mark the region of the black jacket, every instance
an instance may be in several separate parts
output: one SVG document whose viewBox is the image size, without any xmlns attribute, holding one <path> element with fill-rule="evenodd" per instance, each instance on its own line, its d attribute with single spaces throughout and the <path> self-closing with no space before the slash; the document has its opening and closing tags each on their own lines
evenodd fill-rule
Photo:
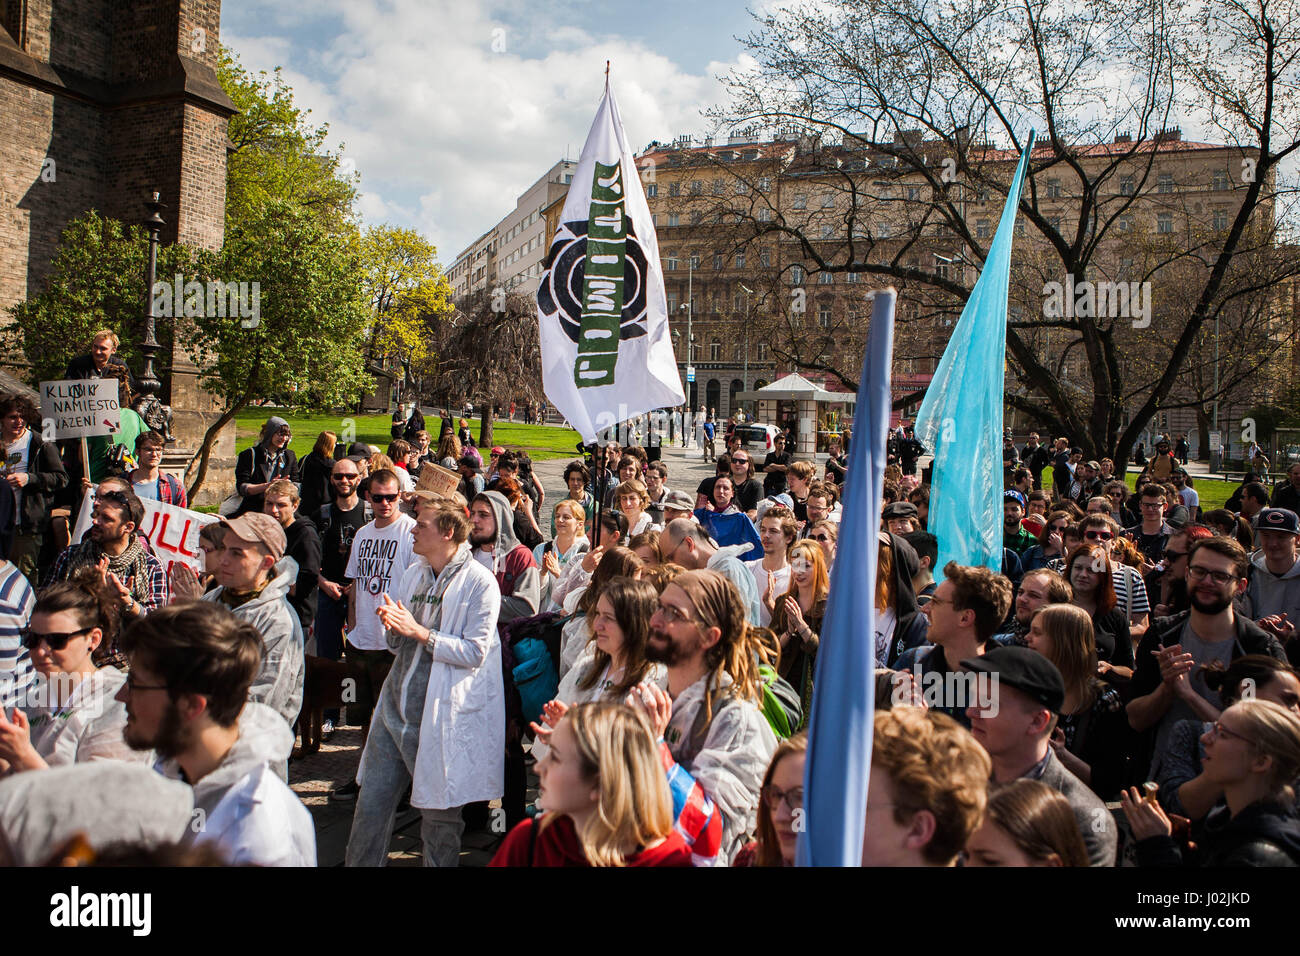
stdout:
<svg viewBox="0 0 1300 956">
<path fill-rule="evenodd" d="M 248 495 L 245 489 L 248 484 L 258 484 L 271 480 L 285 478 L 295 482 L 299 481 L 299 466 L 294 452 L 286 446 L 282 466 L 268 477 L 263 473 L 268 462 L 268 452 L 266 446 L 260 443 L 241 452 L 237 459 L 235 473 L 237 492 L 245 497 L 236 514 L 243 514 L 251 511 L 262 512 L 264 503 L 264 494 Z"/>
<path fill-rule="evenodd" d="M 1256 801 L 1232 818 L 1228 807 L 1222 806 L 1211 811 L 1204 821 L 1193 828 L 1192 837 L 1197 846 L 1196 853 L 1185 854 L 1171 836 L 1154 837 L 1135 843 L 1139 866 L 1268 867 L 1300 867 L 1300 820 L 1295 807 L 1269 801 Z"/>
<path fill-rule="evenodd" d="M 22 490 L 22 499 L 20 521 L 21 528 L 30 532 L 41 533 L 48 521 L 51 504 L 54 494 L 68 485 L 68 476 L 61 459 L 57 445 L 53 442 L 45 442 L 39 433 L 32 429 L 28 460 L 29 481 Z"/>
<path fill-rule="evenodd" d="M 894 606 L 896 621 L 887 661 L 882 666 L 893 667 L 899 655 L 906 650 L 924 645 L 927 638 L 929 619 L 920 609 L 912 586 L 912 578 L 919 569 L 919 559 L 912 545 L 900 536 L 888 533 L 893 555 Z"/>
<path fill-rule="evenodd" d="M 285 553 L 298 563 L 299 571 L 294 587 L 294 593 L 287 599 L 298 615 L 304 634 L 308 632 L 314 618 L 316 606 L 317 575 L 321 568 L 322 554 L 321 538 L 314 523 L 303 515 L 297 515 L 293 523 L 286 530 L 287 547 Z"/>
<path fill-rule="evenodd" d="M 64 374 L 64 379 L 86 379 L 100 377 L 95 369 L 92 356 L 88 353 L 71 359 Z M 133 393 L 138 393 L 138 383 L 129 367 L 118 355 L 112 355 L 107 364 L 119 366 L 127 369 L 128 379 Z"/>
<path fill-rule="evenodd" d="M 326 501 L 332 500 L 332 492 L 330 478 L 334 461 L 313 451 L 300 462 L 300 473 L 301 483 L 299 512 L 307 516 L 315 515 Z"/>
</svg>

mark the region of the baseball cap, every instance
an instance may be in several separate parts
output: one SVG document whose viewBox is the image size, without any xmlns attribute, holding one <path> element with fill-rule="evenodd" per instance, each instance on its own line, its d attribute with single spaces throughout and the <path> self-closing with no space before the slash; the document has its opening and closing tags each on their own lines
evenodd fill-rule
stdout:
<svg viewBox="0 0 1300 956">
<path fill-rule="evenodd" d="M 980 657 L 961 660 L 961 666 L 970 672 L 996 674 L 999 683 L 1016 689 L 1055 713 L 1060 713 L 1064 703 L 1065 693 L 1063 679 L 1057 667 L 1041 654 L 1026 647 L 1014 646 L 999 646 Z"/>
<path fill-rule="evenodd" d="M 1187 526 L 1190 520 L 1190 513 L 1186 506 L 1179 504 L 1169 510 L 1165 520 L 1170 527 L 1176 530 L 1181 530 Z"/>
<path fill-rule="evenodd" d="M 275 560 L 279 561 L 284 554 L 287 544 L 286 535 L 278 520 L 267 514 L 254 512 L 249 512 L 234 518 L 222 518 L 228 533 L 245 544 L 259 544 L 265 547 Z"/>
<path fill-rule="evenodd" d="M 1271 507 L 1262 509 L 1257 515 L 1255 521 L 1255 530 L 1267 530 L 1278 531 L 1295 535 L 1300 535 L 1300 519 L 1295 512 L 1288 509 Z"/>
<path fill-rule="evenodd" d="M 677 490 L 673 490 L 668 492 L 663 501 L 663 508 L 668 509 L 691 512 L 694 510 L 694 501 L 687 492 Z"/>
<path fill-rule="evenodd" d="M 1026 500 L 1022 493 L 1014 489 L 1006 489 L 1003 493 L 1004 502 L 1007 500 L 1013 500 L 1019 503 L 1022 509 L 1026 508 L 1027 504 Z"/>
<path fill-rule="evenodd" d="M 915 505 L 907 501 L 895 501 L 886 505 L 882 511 L 882 519 L 887 520 L 898 518 L 916 518 L 920 515 Z"/>
<path fill-rule="evenodd" d="M 504 454 L 505 450 L 504 446 L 493 446 L 490 450 L 490 454 L 500 455 Z"/>
<path fill-rule="evenodd" d="M 1097 471 L 1101 471 L 1101 466 L 1099 462 L 1095 460 L 1091 460 L 1087 462 L 1087 466 L 1092 470 Z"/>
</svg>

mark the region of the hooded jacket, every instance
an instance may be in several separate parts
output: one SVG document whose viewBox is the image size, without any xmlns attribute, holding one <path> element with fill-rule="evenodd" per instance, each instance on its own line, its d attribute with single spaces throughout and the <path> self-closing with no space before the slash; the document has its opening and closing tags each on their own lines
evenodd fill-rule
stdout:
<svg viewBox="0 0 1300 956">
<path fill-rule="evenodd" d="M 1252 555 L 1248 572 L 1249 579 L 1246 594 L 1247 609 L 1251 620 L 1258 620 L 1273 614 L 1285 613 L 1289 622 L 1300 622 L 1300 558 L 1296 561 L 1290 569 L 1280 576 L 1269 571 L 1266 565 L 1264 553 L 1261 549 Z"/>
<path fill-rule="evenodd" d="M 777 745 L 776 738 L 758 705 L 727 694 L 715 694 L 712 718 L 705 725 L 702 712 L 709 676 L 705 675 L 685 690 L 673 701 L 672 711 L 664 739 L 674 760 L 693 777 L 722 814 L 722 834 L 721 851 L 714 863 L 727 866 L 748 840 L 755 827 L 759 793 L 769 760 Z M 723 672 L 718 687 L 724 689 L 733 683 L 731 676 Z"/>
<path fill-rule="evenodd" d="M 238 719 L 239 738 L 215 769 L 194 784 L 194 819 L 185 838 L 193 845 L 213 844 L 231 865 L 316 866 L 315 826 L 311 814 L 285 782 L 281 774 L 294 745 L 294 733 L 273 709 L 250 700 L 245 705 Z M 156 769 L 167 778 L 183 780 L 181 769 L 175 758 L 157 763 Z"/>
<path fill-rule="evenodd" d="M 304 641 L 298 617 L 288 600 L 288 591 L 298 575 L 297 563 L 286 555 L 272 567 L 273 577 L 264 590 L 256 598 L 232 610 L 235 616 L 252 624 L 259 630 L 263 643 L 262 662 L 249 693 L 249 700 L 263 703 L 277 711 L 291 728 L 297 719 L 302 703 L 305 672 Z M 219 587 L 203 595 L 202 600 L 218 601 L 225 588 Z"/>
<path fill-rule="evenodd" d="M 498 584 L 502 598 L 498 623 L 507 623 L 518 618 L 530 617 L 538 613 L 541 589 L 540 574 L 530 549 L 518 541 L 513 529 L 513 511 L 504 495 L 494 491 L 485 491 L 475 496 L 474 501 L 484 500 L 492 507 L 496 521 L 496 539 L 491 556 L 492 565 L 490 569 Z"/>
<path fill-rule="evenodd" d="M 739 544 L 719 547 L 706 564 L 707 569 L 716 571 L 724 575 L 737 587 L 746 609 L 746 620 L 752 626 L 759 626 L 761 611 L 761 605 L 756 583 L 752 574 L 740 558 L 751 551 L 751 545 Z"/>
<path fill-rule="evenodd" d="M 502 599 L 493 575 L 473 558 L 471 546 L 465 542 L 439 576 L 423 557 L 416 555 L 400 581 L 397 597 L 432 634 L 429 644 L 387 632 L 384 637 L 396 657 L 382 690 L 369 740 L 386 733 L 412 777 L 411 806 L 423 809 L 446 809 L 500 797 L 504 790 L 503 763 L 484 757 L 505 751 L 505 699 L 497 621 Z M 377 752 L 389 750 L 366 746 L 357 776 L 362 786 Z"/>
<path fill-rule="evenodd" d="M 193 821 L 194 793 L 187 784 L 160 776 L 147 766 L 110 760 L 60 766 L 37 772 L 16 773 L 0 782 L 0 866 L 38 866 L 46 862 L 57 848 L 75 834 L 81 832 L 97 851 L 121 842 L 153 848 L 182 841 Z"/>
<path fill-rule="evenodd" d="M 893 554 L 893 583 L 895 624 L 887 662 L 877 662 L 877 666 L 893 667 L 899 656 L 903 651 L 924 645 L 927 639 L 929 621 L 925 614 L 920 612 L 911 579 L 919 570 L 919 558 L 914 548 L 900 536 L 887 532 Z"/>
<path fill-rule="evenodd" d="M 1136 843 L 1139 866 L 1176 866 L 1180 864 L 1206 867 L 1300 867 L 1300 820 L 1295 807 L 1261 799 L 1244 808 L 1234 818 L 1226 805 L 1215 808 L 1193 832 L 1198 851 L 1193 855 L 1185 855 L 1173 839 L 1167 836 L 1153 837 Z"/>
</svg>

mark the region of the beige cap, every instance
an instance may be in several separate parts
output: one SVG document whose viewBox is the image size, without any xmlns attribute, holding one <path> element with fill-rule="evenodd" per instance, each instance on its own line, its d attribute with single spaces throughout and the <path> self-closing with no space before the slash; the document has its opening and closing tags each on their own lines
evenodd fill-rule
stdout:
<svg viewBox="0 0 1300 956">
<path fill-rule="evenodd" d="M 229 533 L 245 544 L 261 544 L 277 561 L 284 555 L 288 540 L 278 520 L 264 513 L 249 512 L 235 518 L 221 518 Z"/>
</svg>

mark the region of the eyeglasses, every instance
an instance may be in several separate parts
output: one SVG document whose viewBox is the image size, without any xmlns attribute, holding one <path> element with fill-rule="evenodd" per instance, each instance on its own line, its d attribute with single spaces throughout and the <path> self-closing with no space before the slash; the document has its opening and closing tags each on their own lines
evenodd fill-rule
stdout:
<svg viewBox="0 0 1300 956">
<path fill-rule="evenodd" d="M 936 596 L 931 596 L 930 601 L 927 603 L 934 605 L 953 604 L 952 599 L 941 599 Z"/>
<path fill-rule="evenodd" d="M 370 495 L 372 502 L 392 502 L 399 498 L 399 493 L 382 494 L 372 492 Z"/>
<path fill-rule="evenodd" d="M 1212 738 L 1217 739 L 1223 737 L 1240 740 L 1248 743 L 1252 743 L 1251 739 L 1235 732 L 1231 731 L 1224 727 L 1220 721 L 1215 721 L 1212 725 L 1208 733 Z"/>
<path fill-rule="evenodd" d="M 681 622 L 689 622 L 694 619 L 687 613 L 674 606 L 658 602 L 657 607 L 657 612 L 661 614 L 670 624 Z"/>
<path fill-rule="evenodd" d="M 34 631 L 29 627 L 22 630 L 22 642 L 27 649 L 34 650 L 43 640 L 52 651 L 63 651 L 72 639 L 90 632 L 95 627 L 91 626 L 67 633 L 42 633 Z"/>
<path fill-rule="evenodd" d="M 1164 553 L 1164 556 L 1168 563 L 1172 563 L 1179 559 L 1187 556 L 1188 552 L 1180 552 L 1167 549 Z"/>
<path fill-rule="evenodd" d="M 138 683 L 135 679 L 133 674 L 128 671 L 126 678 L 126 684 L 129 691 L 133 693 L 141 691 L 168 690 L 167 684 L 160 684 L 150 685 Z"/>
<path fill-rule="evenodd" d="M 1187 574 L 1190 579 L 1198 581 L 1208 577 L 1212 579 L 1214 583 L 1221 585 L 1226 584 L 1235 580 L 1237 576 L 1233 573 L 1220 571 L 1215 571 L 1199 566 L 1189 566 L 1187 570 Z"/>
<path fill-rule="evenodd" d="M 1111 532 L 1107 531 L 1100 531 L 1090 530 L 1085 533 L 1085 538 L 1089 540 L 1111 540 L 1113 536 Z"/>
<path fill-rule="evenodd" d="M 782 802 L 791 813 L 802 809 L 804 793 L 803 787 L 795 787 L 788 791 L 782 791 L 774 786 L 770 785 L 761 788 L 762 799 L 771 811 L 775 811 Z"/>
<path fill-rule="evenodd" d="M 1141 507 L 1148 508 L 1159 508 L 1163 509 L 1164 506 L 1163 501 L 1153 501 L 1143 500 L 1140 504 Z"/>
<path fill-rule="evenodd" d="M 829 535 L 823 534 L 820 535 L 814 534 L 809 536 L 810 539 L 821 542 L 829 542 L 831 539 Z"/>
</svg>

